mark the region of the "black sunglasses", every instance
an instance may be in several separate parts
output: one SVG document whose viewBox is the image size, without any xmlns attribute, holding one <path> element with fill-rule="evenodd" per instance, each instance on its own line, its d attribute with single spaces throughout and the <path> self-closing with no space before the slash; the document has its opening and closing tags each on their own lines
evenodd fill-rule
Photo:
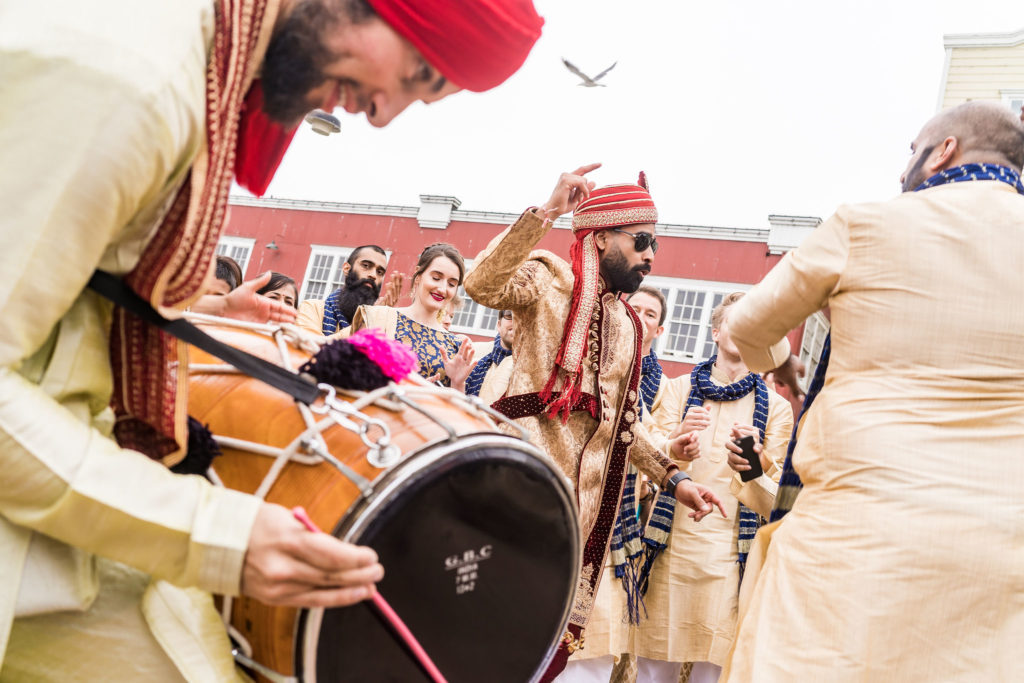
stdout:
<svg viewBox="0 0 1024 683">
<path fill-rule="evenodd" d="M 651 247 L 652 253 L 657 253 L 658 247 L 658 243 L 655 235 L 648 232 L 642 232 L 632 233 L 620 228 L 610 228 L 610 230 L 628 235 L 634 239 L 634 247 L 637 252 L 642 252 Z"/>
</svg>

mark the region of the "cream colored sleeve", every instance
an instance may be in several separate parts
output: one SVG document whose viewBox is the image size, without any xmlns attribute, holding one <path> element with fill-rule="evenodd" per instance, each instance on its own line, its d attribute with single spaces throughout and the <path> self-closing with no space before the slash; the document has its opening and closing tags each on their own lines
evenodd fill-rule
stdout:
<svg viewBox="0 0 1024 683">
<path fill-rule="evenodd" d="M 825 307 L 830 296 L 837 290 L 849 251 L 848 227 L 841 210 L 811 233 L 799 248 L 789 253 L 751 290 L 734 307 L 729 317 L 730 336 L 738 348 L 746 365 L 755 372 L 769 371 L 777 367 L 788 358 L 788 341 L 784 347 L 776 346 L 790 330 L 798 326 L 811 314 Z"/>
<path fill-rule="evenodd" d="M 106 337 L 109 331 L 109 307 L 83 288 L 102 258 L 117 259 L 105 251 L 143 207 L 151 205 L 166 189 L 167 180 L 188 170 L 182 137 L 188 135 L 188 121 L 169 113 L 157 93 L 144 97 L 107 76 L 65 60 L 48 60 L 24 51 L 7 52 L 0 41 L 0 145 L 5 159 L 0 169 L 0 270 L 5 278 L 0 309 L 0 514 L 9 521 L 72 545 L 131 565 L 162 579 L 230 594 L 238 593 L 244 553 L 259 502 L 239 493 L 215 488 L 199 477 L 178 476 L 142 455 L 123 450 L 88 422 L 104 409 L 110 374 Z M 32 382 L 26 376 L 47 364 L 58 369 Z M 40 349 L 52 348 L 52 358 L 40 361 Z"/>
<path fill-rule="evenodd" d="M 529 260 L 530 252 L 550 229 L 552 223 L 546 222 L 531 211 L 525 211 L 516 222 L 493 239 L 489 245 L 477 256 L 464 284 L 466 292 L 474 301 L 488 307 L 498 309 L 515 309 L 529 306 L 549 287 L 553 279 L 551 272 L 538 260 Z"/>
<path fill-rule="evenodd" d="M 765 429 L 764 454 L 771 463 L 762 476 L 748 482 L 743 482 L 739 473 L 735 473 L 730 483 L 730 490 L 740 502 L 763 517 L 768 518 L 772 509 L 781 472 L 792 433 L 794 420 L 791 403 L 774 392 L 770 392 L 769 413 Z"/>
<path fill-rule="evenodd" d="M 655 404 L 651 424 L 649 428 L 654 444 L 663 450 L 667 450 L 668 437 L 680 422 L 689 392 L 689 378 L 687 374 L 679 377 L 663 380 L 659 393 L 660 400 Z"/>
<path fill-rule="evenodd" d="M 297 317 L 295 323 L 299 327 L 313 334 L 323 336 L 323 322 L 324 300 L 305 300 L 299 304 Z"/>
</svg>

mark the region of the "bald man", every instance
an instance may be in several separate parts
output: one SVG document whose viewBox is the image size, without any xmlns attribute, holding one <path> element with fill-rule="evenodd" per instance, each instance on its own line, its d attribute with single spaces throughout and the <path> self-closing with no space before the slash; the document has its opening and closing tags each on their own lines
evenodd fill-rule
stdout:
<svg viewBox="0 0 1024 683">
<path fill-rule="evenodd" d="M 831 352 L 810 390 L 795 446 L 777 500 L 792 510 L 758 533 L 743 584 L 737 640 L 721 681 L 941 681 L 1020 680 L 1018 645 L 1024 624 L 1024 402 L 1024 282 L 1024 187 L 1019 179 L 1024 159 L 1024 129 L 1015 112 L 990 103 L 971 102 L 940 114 L 926 124 L 912 144 L 913 154 L 901 179 L 904 193 L 888 202 L 843 206 L 738 303 L 730 318 L 731 335 L 746 364 L 757 372 L 777 365 L 765 350 L 813 312 L 831 306 Z"/>
</svg>

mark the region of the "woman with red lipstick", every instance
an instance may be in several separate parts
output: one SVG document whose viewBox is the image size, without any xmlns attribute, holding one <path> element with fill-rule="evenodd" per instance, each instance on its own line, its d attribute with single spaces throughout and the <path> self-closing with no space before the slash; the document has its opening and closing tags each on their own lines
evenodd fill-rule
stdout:
<svg viewBox="0 0 1024 683">
<path fill-rule="evenodd" d="M 471 344 L 446 330 L 443 325 L 443 317 L 451 300 L 456 296 L 465 274 L 465 265 L 459 251 L 448 243 L 436 243 L 425 248 L 421 254 L 412 278 L 412 301 L 410 305 L 398 309 L 384 306 L 359 306 L 352 324 L 345 332 L 354 332 L 363 328 L 381 328 L 389 338 L 396 339 L 411 347 L 419 358 L 419 373 L 426 378 L 439 376 L 448 380 L 453 388 L 462 390 L 472 366 L 473 349 Z"/>
</svg>

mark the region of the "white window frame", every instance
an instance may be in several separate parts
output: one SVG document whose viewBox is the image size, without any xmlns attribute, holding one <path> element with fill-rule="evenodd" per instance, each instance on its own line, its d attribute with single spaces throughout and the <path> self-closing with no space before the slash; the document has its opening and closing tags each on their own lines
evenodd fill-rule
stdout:
<svg viewBox="0 0 1024 683">
<path fill-rule="evenodd" d="M 1020 115 L 1022 106 L 1024 106 L 1024 89 L 1005 89 L 1000 91 L 1004 103 L 1009 107 L 1010 107 L 1014 114 Z"/>
<path fill-rule="evenodd" d="M 819 362 L 824 341 L 830 331 L 830 322 L 821 310 L 813 314 L 806 319 L 800 344 L 799 358 L 804 363 L 806 370 L 804 377 L 800 381 L 802 389 L 806 392 L 813 378 Z"/>
<path fill-rule="evenodd" d="M 664 326 L 666 331 L 654 342 L 653 347 L 660 359 L 695 364 L 706 360 L 715 352 L 711 336 L 711 316 L 716 300 L 733 292 L 749 290 L 753 285 L 746 284 L 684 279 L 655 276 L 649 276 L 644 279 L 643 285 L 656 287 L 665 294 L 667 311 Z M 699 317 L 694 321 L 673 320 L 674 310 L 677 302 L 689 292 L 704 293 Z M 698 329 L 693 352 L 687 352 L 668 348 L 674 324 L 683 325 L 697 324 Z"/>
<path fill-rule="evenodd" d="M 496 310 L 488 308 L 474 301 L 465 291 L 464 286 L 459 286 L 458 293 L 463 301 L 463 307 L 456 313 L 450 331 L 461 334 L 473 334 L 488 337 L 496 336 L 498 318 Z M 466 272 L 468 273 L 473 263 L 472 259 L 464 259 Z"/>
<path fill-rule="evenodd" d="M 324 299 L 344 282 L 344 276 L 342 272 L 343 265 L 351 254 L 360 244 L 352 247 L 331 245 L 322 245 L 312 244 L 310 248 L 310 253 L 302 282 L 299 300 L 303 301 L 312 298 Z M 327 269 L 329 275 L 327 280 L 314 280 L 310 277 L 314 270 L 315 261 L 318 256 L 323 256 L 331 259 Z M 310 286 L 313 282 L 317 283 L 326 282 L 326 288 L 315 297 L 310 294 Z M 392 251 L 385 250 L 386 259 L 389 265 Z"/>
<path fill-rule="evenodd" d="M 244 278 L 252 253 L 255 243 L 255 238 L 250 238 L 234 236 L 222 236 L 219 240 L 215 252 L 216 255 L 221 255 L 230 257 L 238 263 Z"/>
</svg>

